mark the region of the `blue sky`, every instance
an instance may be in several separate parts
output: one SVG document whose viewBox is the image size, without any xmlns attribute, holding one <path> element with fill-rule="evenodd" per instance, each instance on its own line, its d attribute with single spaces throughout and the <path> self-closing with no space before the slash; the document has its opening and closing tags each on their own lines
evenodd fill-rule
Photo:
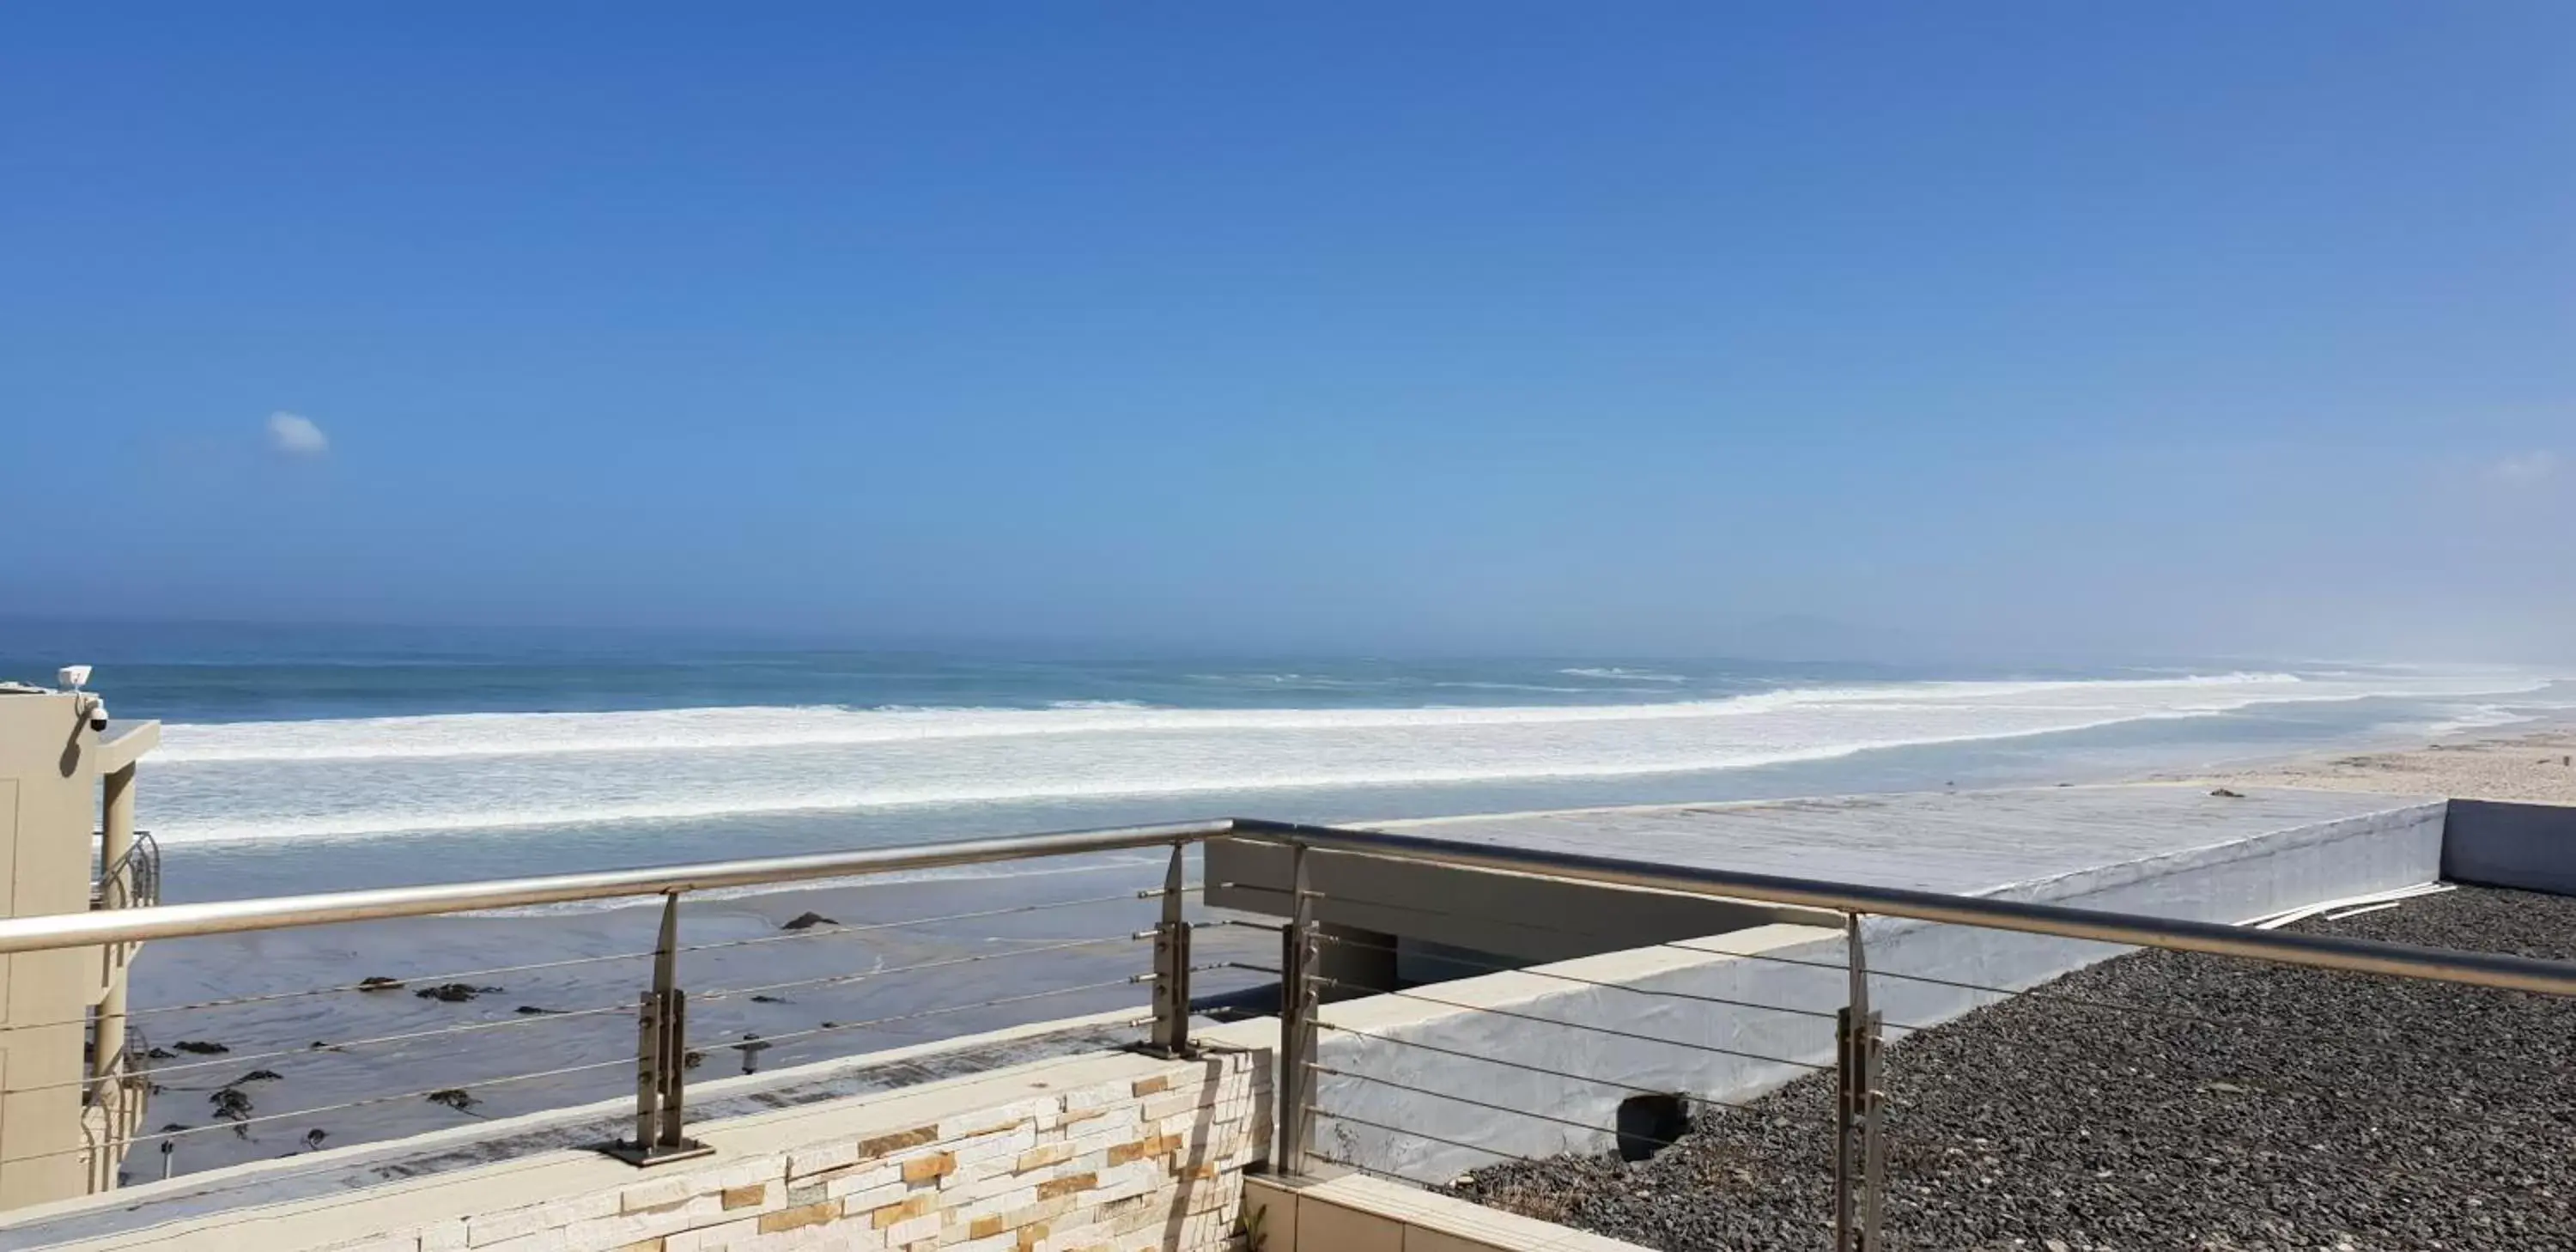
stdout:
<svg viewBox="0 0 2576 1252">
<path fill-rule="evenodd" d="M 0 18 L 0 529 L 0 614 L 787 630 L 851 640 L 1006 639 L 1336 649 L 1726 651 L 1766 632 L 1825 649 L 2566 657 L 2576 641 L 2576 6 L 2316 4 L 917 6 L 22 6 Z"/>
</svg>

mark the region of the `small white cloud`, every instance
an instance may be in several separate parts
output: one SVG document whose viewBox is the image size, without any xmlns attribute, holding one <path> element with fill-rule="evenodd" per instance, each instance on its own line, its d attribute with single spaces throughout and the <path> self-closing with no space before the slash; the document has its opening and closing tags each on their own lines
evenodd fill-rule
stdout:
<svg viewBox="0 0 2576 1252">
<path fill-rule="evenodd" d="M 2538 483 L 2553 477 L 2561 466 L 2556 453 L 2546 450 L 2534 450 L 2509 455 L 2490 464 L 2486 471 L 2487 477 L 2499 483 L 2516 486 L 2525 486 Z"/>
<path fill-rule="evenodd" d="M 298 457 L 318 457 L 328 452 L 328 439 L 322 430 L 308 418 L 292 412 L 280 411 L 271 414 L 267 421 L 267 429 L 272 447 L 279 452 Z"/>
</svg>

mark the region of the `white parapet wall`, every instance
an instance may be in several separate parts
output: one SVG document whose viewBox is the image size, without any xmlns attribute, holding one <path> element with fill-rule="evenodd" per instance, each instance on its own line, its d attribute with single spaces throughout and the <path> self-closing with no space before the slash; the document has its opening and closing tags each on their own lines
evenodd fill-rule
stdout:
<svg viewBox="0 0 2576 1252">
<path fill-rule="evenodd" d="M 1845 935 L 1828 927 L 1774 924 L 1712 937 L 1602 954 L 1327 1005 L 1318 1050 L 1323 1066 L 1315 1104 L 1348 1118 L 1319 1117 L 1314 1146 L 1329 1158 L 1435 1185 L 1497 1159 L 1464 1143 L 1522 1157 L 1608 1151 L 1619 1103 L 1640 1092 L 1675 1092 L 1728 1101 L 1751 1097 L 1833 1062 L 1834 1012 L 1846 1002 Z M 2313 903 L 2430 881 L 2441 873 L 2443 802 L 2392 798 L 2374 811 L 2018 882 L 1981 893 L 1994 897 L 2221 923 L 2241 922 Z M 1894 919 L 1871 919 L 1862 926 L 1870 967 L 2018 991 L 2127 950 L 2112 945 Z M 1927 1025 L 1951 1019 L 1996 997 L 1936 983 L 1874 978 L 1873 1006 L 1892 1022 Z"/>
<path fill-rule="evenodd" d="M 1638 1245 L 1505 1212 L 1361 1174 L 1326 1172 L 1312 1177 L 1247 1177 L 1244 1205 L 1248 1252 L 1486 1252 L 1648 1252 Z"/>
<path fill-rule="evenodd" d="M 155 1198 L 205 1186 L 186 1178 L 9 1216 L 0 1245 L 100 1252 L 136 1248 L 258 1249 L 263 1252 L 774 1252 L 797 1248 L 979 1252 L 1200 1252 L 1234 1243 L 1245 1168 L 1263 1157 L 1269 1135 L 1270 1056 L 1261 1050 L 1212 1050 L 1197 1060 L 1166 1061 L 1131 1053 L 1086 1053 L 884 1093 L 822 1102 L 691 1127 L 714 1154 L 643 1171 L 592 1152 L 558 1151 L 356 1190 L 151 1221 Z M 32 1231 L 71 1229 L 65 1214 L 82 1206 L 144 1215 L 117 1231 L 60 1243 L 28 1238 Z M 232 1170 L 235 1185 L 314 1166 L 299 1158 Z"/>
</svg>

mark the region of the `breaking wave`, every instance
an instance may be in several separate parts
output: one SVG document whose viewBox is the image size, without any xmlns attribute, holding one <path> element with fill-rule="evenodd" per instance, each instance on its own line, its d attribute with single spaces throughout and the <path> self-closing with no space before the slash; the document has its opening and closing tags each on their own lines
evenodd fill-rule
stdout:
<svg viewBox="0 0 2576 1252">
<path fill-rule="evenodd" d="M 1610 777 L 1732 769 L 1831 758 L 1888 748 L 2062 733 L 2134 721 L 2217 715 L 2266 703 L 2505 694 L 2545 685 L 2511 677 L 2313 676 L 2246 672 L 2183 677 L 2079 681 L 1915 682 L 1795 688 L 1717 699 L 1546 707 L 1183 709 L 1094 700 L 1034 709 L 762 706 L 589 713 L 491 713 L 168 726 L 154 761 L 146 818 L 167 841 L 326 837 L 723 818 L 727 816 L 1137 796 L 1192 796 L 1291 788 L 1370 787 Z M 1653 681 L 1649 673 L 1603 669 L 1623 681 Z"/>
</svg>

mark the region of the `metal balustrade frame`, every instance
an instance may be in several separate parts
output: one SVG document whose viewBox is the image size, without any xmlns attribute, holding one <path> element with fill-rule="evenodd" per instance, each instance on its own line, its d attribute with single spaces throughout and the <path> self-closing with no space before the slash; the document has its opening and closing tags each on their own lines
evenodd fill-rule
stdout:
<svg viewBox="0 0 2576 1252">
<path fill-rule="evenodd" d="M 1282 845 L 1292 852 L 1291 917 L 1283 932 L 1276 1168 L 1295 1174 L 1310 1171 L 1318 996 L 1317 929 L 1306 869 L 1313 853 L 1362 856 L 1834 911 L 1849 926 L 1851 996 L 1838 1024 L 1837 1226 L 1841 1248 L 1876 1248 L 1883 1166 L 1877 1090 L 1881 1023 L 1870 1007 L 1858 920 L 1871 915 L 2558 995 L 2576 995 L 2576 963 L 2082 909 L 1384 832 L 1233 818 L 626 870 L 108 910 L 79 914 L 0 919 L 0 953 L 29 952 L 622 897 L 664 897 L 661 937 L 638 1014 L 636 1135 L 609 1150 L 641 1167 L 699 1154 L 684 1127 L 685 990 L 676 984 L 677 920 L 687 892 L 786 884 L 1062 856 L 1168 847 L 1172 860 L 1162 892 L 1159 923 L 1138 937 L 1154 940 L 1153 970 L 1133 980 L 1154 984 L 1152 1030 L 1141 1046 L 1160 1056 L 1189 1056 L 1190 927 L 1181 910 L 1183 858 L 1190 845 L 1224 838 Z"/>
</svg>

